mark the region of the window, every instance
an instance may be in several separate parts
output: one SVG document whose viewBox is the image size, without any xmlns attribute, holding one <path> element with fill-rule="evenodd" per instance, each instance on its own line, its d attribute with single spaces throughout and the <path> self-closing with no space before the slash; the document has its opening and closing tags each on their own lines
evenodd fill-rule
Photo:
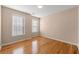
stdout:
<svg viewBox="0 0 79 59">
<path fill-rule="evenodd" d="M 24 17 L 16 15 L 15 15 L 13 16 L 12 17 L 12 36 L 24 35 L 23 34 L 25 33 L 24 29 L 25 25 L 24 21 Z"/>
<path fill-rule="evenodd" d="M 37 32 L 39 32 L 39 20 L 37 19 L 32 19 L 32 33 Z"/>
</svg>

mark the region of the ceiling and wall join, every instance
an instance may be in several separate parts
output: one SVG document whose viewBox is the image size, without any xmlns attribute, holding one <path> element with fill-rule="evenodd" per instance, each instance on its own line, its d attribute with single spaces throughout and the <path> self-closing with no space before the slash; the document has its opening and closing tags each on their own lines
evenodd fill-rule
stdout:
<svg viewBox="0 0 79 59">
<path fill-rule="evenodd" d="M 62 11 L 66 10 L 70 8 L 76 7 L 76 5 L 43 5 L 43 8 L 38 8 L 37 5 L 4 5 L 7 7 L 18 10 L 24 12 L 31 14 L 32 14 L 32 16 L 40 17 L 47 16 L 51 14 L 52 14 Z"/>
</svg>

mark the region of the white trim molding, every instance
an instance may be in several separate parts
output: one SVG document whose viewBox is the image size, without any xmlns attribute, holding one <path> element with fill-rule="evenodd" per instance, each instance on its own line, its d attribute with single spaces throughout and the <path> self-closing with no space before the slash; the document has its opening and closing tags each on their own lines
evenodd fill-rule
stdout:
<svg viewBox="0 0 79 59">
<path fill-rule="evenodd" d="M 26 38 L 28 39 L 24 39 L 12 42 L 3 44 L 0 46 L 4 46 L 12 44 L 23 41 L 28 40 L 33 38 Z"/>
<path fill-rule="evenodd" d="M 78 48 L 78 44 L 73 43 L 65 41 L 60 39 L 49 37 L 50 36 L 41 35 L 41 36 L 48 38 L 59 41 L 66 43 L 77 46 Z"/>
</svg>

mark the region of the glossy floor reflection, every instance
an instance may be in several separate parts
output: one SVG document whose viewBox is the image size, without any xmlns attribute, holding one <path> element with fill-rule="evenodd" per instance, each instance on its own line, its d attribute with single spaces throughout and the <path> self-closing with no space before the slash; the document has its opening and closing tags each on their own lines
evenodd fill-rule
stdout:
<svg viewBox="0 0 79 59">
<path fill-rule="evenodd" d="M 33 54 L 38 52 L 38 47 L 37 40 L 33 40 L 35 41 L 32 41 L 32 52 Z"/>
<path fill-rule="evenodd" d="M 79 51 L 78 50 L 76 46 L 65 43 L 58 41 L 46 38 L 42 37 L 35 37 L 29 40 L 27 40 L 13 44 L 5 46 L 3 46 L 1 51 L 0 52 L 2 54 L 75 54 Z"/>
<path fill-rule="evenodd" d="M 12 54 L 23 54 L 24 52 L 23 47 L 18 47 L 20 48 L 16 48 L 16 49 L 12 51 Z"/>
</svg>

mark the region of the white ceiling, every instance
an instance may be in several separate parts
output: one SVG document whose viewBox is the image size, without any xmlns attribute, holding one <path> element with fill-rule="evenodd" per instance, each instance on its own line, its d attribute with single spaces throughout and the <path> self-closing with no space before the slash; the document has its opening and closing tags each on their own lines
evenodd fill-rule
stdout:
<svg viewBox="0 0 79 59">
<path fill-rule="evenodd" d="M 15 9 L 21 11 L 32 14 L 33 16 L 40 17 L 46 16 L 51 14 L 59 12 L 70 8 L 77 7 L 74 5 L 43 5 L 43 9 L 42 7 L 41 9 L 37 8 L 37 5 L 4 5 L 7 7 Z"/>
</svg>

